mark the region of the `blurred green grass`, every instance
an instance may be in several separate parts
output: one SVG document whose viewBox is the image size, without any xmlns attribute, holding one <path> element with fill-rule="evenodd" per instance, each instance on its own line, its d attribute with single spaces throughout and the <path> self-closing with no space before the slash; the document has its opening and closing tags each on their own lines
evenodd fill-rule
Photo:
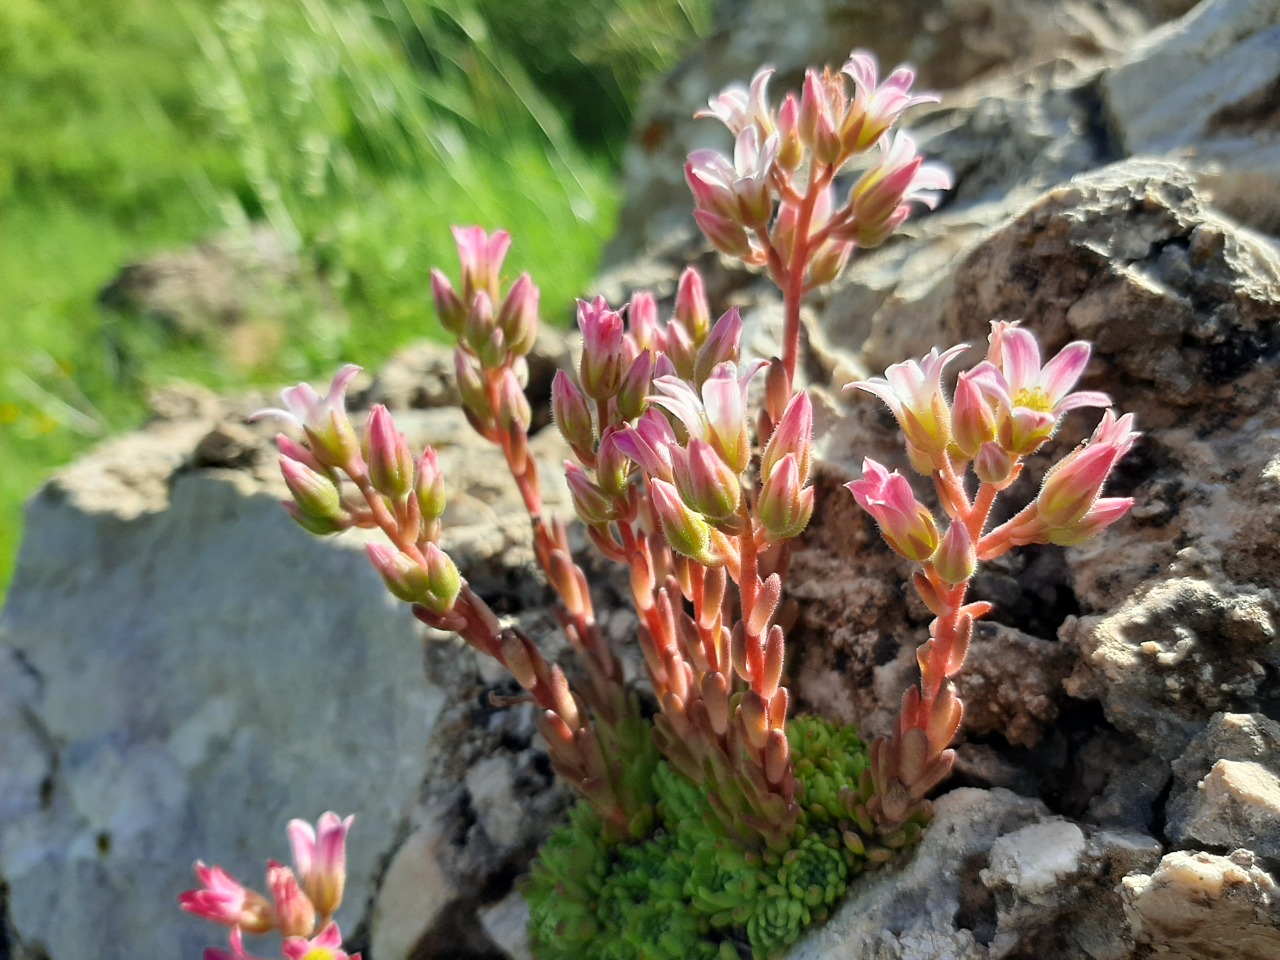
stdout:
<svg viewBox="0 0 1280 960">
<path fill-rule="evenodd" d="M 617 209 L 616 175 L 631 111 L 645 78 L 669 66 L 710 22 L 711 0 L 522 0 L 9 0 L 0 7 L 0 568 L 0 592 L 8 582 L 20 533 L 21 503 L 52 470 L 100 439 L 142 421 L 147 391 L 176 377 L 224 388 L 326 375 L 342 359 L 374 365 L 407 340 L 439 334 L 426 296 L 429 267 L 457 268 L 449 224 L 474 222 L 509 229 L 515 238 L 510 268 L 531 270 L 542 287 L 545 316 L 567 319 L 572 298 L 585 292 Z M 96 294 L 128 261 L 256 222 L 266 222 L 341 305 L 326 318 L 313 297 L 279 305 L 284 329 L 250 364 L 181 339 L 159 326 L 101 312 Z"/>
</svg>

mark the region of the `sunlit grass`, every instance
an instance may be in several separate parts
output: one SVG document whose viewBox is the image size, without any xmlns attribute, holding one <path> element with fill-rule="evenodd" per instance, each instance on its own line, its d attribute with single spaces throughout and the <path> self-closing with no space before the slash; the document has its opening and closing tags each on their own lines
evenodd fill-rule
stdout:
<svg viewBox="0 0 1280 960">
<path fill-rule="evenodd" d="M 8 0 L 0 8 L 0 407 L 0 590 L 8 581 L 19 534 L 21 502 L 52 469 L 105 436 L 141 422 L 147 390 L 177 376 L 223 388 L 321 375 L 345 358 L 373 365 L 402 343 L 437 332 L 428 306 L 427 275 L 431 265 L 456 266 L 449 224 L 474 222 L 513 231 L 512 269 L 530 269 L 542 285 L 545 316 L 563 320 L 574 296 L 584 293 L 615 214 L 617 147 L 644 75 L 669 63 L 709 18 L 709 0 L 619 0 L 586 6 L 553 0 L 509 4 L 496 0 L 225 0 Z M 267 222 L 329 291 L 339 316 L 318 317 L 306 297 L 280 312 L 286 327 L 250 365 L 165 334 L 161 325 L 100 312 L 95 295 L 125 262 L 253 222 Z"/>
</svg>

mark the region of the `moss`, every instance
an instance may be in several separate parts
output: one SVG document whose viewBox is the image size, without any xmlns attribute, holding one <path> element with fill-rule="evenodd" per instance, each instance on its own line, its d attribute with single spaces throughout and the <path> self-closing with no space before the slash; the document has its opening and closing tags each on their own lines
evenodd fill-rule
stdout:
<svg viewBox="0 0 1280 960">
<path fill-rule="evenodd" d="M 814 717 L 794 718 L 787 727 L 803 813 L 792 846 L 783 856 L 765 858 L 720 833 L 705 791 L 661 761 L 652 776 L 659 817 L 652 835 L 638 843 L 611 846 L 603 840 L 598 819 L 579 806 L 544 845 L 523 890 L 531 906 L 530 941 L 538 960 L 731 960 L 742 957 L 769 958 L 796 941 L 806 928 L 825 919 L 846 892 L 850 879 L 865 867 L 867 847 L 879 850 L 857 824 L 869 794 L 866 750 L 854 731 Z"/>
</svg>

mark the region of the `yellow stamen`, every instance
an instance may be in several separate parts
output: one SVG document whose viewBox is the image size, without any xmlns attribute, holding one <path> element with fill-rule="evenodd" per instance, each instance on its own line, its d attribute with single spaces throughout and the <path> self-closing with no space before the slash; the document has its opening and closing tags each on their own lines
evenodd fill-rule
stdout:
<svg viewBox="0 0 1280 960">
<path fill-rule="evenodd" d="M 1038 412 L 1048 413 L 1052 411 L 1053 405 L 1049 397 L 1041 387 L 1032 387 L 1019 390 L 1013 398 L 1014 406 L 1029 408 Z"/>
</svg>

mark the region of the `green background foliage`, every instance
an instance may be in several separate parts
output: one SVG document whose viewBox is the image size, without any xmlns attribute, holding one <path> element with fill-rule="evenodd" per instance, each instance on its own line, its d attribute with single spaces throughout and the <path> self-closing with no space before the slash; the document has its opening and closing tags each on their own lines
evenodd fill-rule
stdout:
<svg viewBox="0 0 1280 960">
<path fill-rule="evenodd" d="M 11 575 L 22 501 L 49 472 L 97 440 L 142 421 L 147 391 L 176 376 L 223 388 L 326 376 L 341 359 L 374 366 L 399 344 L 438 333 L 428 308 L 427 275 L 431 265 L 455 266 L 450 223 L 505 226 L 516 239 L 510 267 L 532 270 L 543 288 L 544 315 L 566 323 L 572 298 L 586 292 L 617 207 L 616 176 L 627 125 L 644 78 L 669 66 L 709 23 L 711 0 L 613 0 L 589 5 L 558 0 L 136 0 L 9 0 L 0 6 L 0 323 L 0 590 Z M 325 293 L 270 306 L 283 328 L 251 362 L 235 361 L 141 318 L 107 314 L 96 305 L 97 292 L 130 260 L 253 223 L 268 223 Z"/>
</svg>

